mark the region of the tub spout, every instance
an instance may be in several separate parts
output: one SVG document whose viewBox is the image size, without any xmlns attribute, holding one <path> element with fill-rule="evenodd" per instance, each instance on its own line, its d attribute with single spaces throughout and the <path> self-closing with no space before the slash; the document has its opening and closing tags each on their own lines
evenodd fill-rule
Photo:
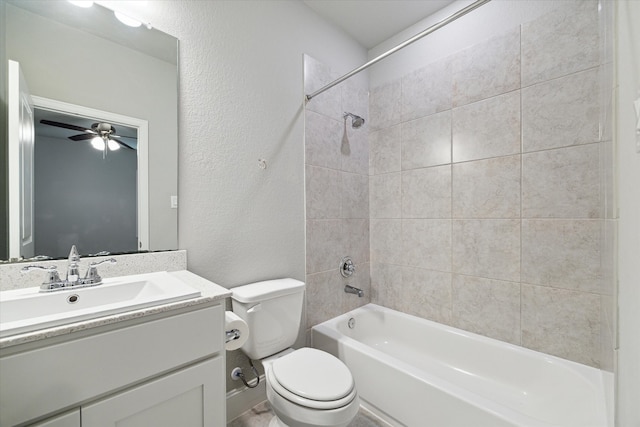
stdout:
<svg viewBox="0 0 640 427">
<path fill-rule="evenodd" d="M 344 289 L 345 292 L 348 293 L 357 295 L 358 297 L 362 297 L 365 295 L 364 294 L 363 290 L 360 289 L 347 284 Z"/>
</svg>

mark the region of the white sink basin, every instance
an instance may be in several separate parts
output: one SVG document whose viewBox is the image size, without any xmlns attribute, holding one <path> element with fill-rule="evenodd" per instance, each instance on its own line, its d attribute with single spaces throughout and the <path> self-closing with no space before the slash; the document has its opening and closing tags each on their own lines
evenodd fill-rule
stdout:
<svg viewBox="0 0 640 427">
<path fill-rule="evenodd" d="M 104 279 L 102 284 L 92 287 L 40 293 L 38 287 L 0 292 L 0 338 L 17 334 L 133 310 L 192 298 L 201 296 L 200 292 L 166 272 L 151 273 Z"/>
</svg>

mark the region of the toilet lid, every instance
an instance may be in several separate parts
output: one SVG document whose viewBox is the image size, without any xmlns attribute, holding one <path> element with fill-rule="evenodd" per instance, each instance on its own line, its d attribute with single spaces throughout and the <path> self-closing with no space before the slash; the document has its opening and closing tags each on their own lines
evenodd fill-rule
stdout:
<svg viewBox="0 0 640 427">
<path fill-rule="evenodd" d="M 284 388 L 292 394 L 308 399 L 318 401 L 335 401 L 343 398 L 351 393 L 354 388 L 353 378 L 348 368 L 337 358 L 326 352 L 310 348 L 302 348 L 274 361 L 271 369 L 275 380 Z"/>
</svg>

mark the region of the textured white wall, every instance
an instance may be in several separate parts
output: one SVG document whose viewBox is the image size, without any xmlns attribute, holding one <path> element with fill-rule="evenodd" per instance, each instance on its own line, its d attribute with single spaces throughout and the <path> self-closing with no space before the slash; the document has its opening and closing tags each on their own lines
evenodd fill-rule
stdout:
<svg viewBox="0 0 640 427">
<path fill-rule="evenodd" d="M 300 1 L 174 1 L 170 2 L 100 2 L 129 13 L 180 39 L 179 248 L 188 250 L 188 267 L 192 271 L 227 287 L 265 279 L 288 276 L 303 280 L 305 271 L 304 212 L 303 53 L 310 54 L 343 73 L 366 61 L 366 51 L 355 42 L 323 21 Z M 268 167 L 264 170 L 258 167 L 258 158 L 266 159 Z"/>
</svg>

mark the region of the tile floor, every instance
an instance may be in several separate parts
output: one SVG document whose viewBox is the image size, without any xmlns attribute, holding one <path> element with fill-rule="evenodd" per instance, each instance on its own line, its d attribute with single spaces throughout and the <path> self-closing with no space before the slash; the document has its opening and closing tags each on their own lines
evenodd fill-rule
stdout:
<svg viewBox="0 0 640 427">
<path fill-rule="evenodd" d="M 243 414 L 239 417 L 227 424 L 227 427 L 267 427 L 273 415 L 273 413 L 267 401 L 264 401 Z M 349 426 L 350 427 L 393 427 L 376 417 L 366 410 L 361 408 L 358 414 Z"/>
</svg>

